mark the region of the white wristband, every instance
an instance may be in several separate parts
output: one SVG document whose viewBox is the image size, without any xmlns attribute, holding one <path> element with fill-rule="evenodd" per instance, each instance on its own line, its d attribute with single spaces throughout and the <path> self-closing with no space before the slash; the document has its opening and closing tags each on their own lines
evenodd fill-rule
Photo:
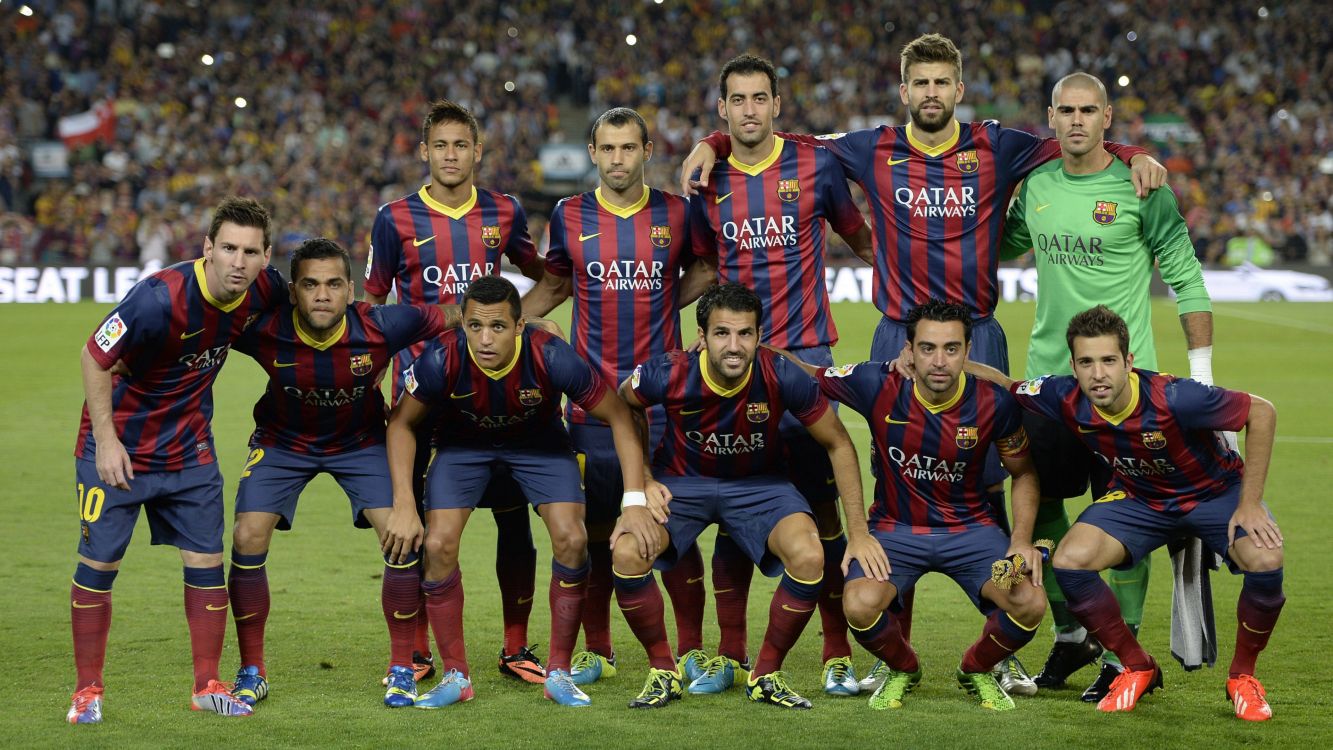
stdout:
<svg viewBox="0 0 1333 750">
<path fill-rule="evenodd" d="M 645 492 L 641 491 L 627 491 L 623 493 L 621 507 L 623 509 L 637 506 L 642 507 L 646 507 L 648 503 Z"/>
<path fill-rule="evenodd" d="M 1198 382 L 1209 386 L 1214 385 L 1212 367 L 1212 346 L 1206 346 L 1187 350 L 1187 356 L 1190 368 L 1190 377 Z"/>
</svg>

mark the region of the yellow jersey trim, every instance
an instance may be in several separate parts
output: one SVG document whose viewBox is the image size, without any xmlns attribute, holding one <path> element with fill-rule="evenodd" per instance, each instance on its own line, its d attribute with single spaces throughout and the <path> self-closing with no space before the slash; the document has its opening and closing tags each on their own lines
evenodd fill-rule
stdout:
<svg viewBox="0 0 1333 750">
<path fill-rule="evenodd" d="M 923 154 L 930 157 L 937 157 L 956 146 L 960 138 L 961 128 L 958 122 L 954 120 L 954 130 L 951 136 L 944 142 L 938 146 L 930 146 L 922 142 L 915 137 L 911 122 L 906 127 L 906 134 L 910 145 Z"/>
<path fill-rule="evenodd" d="M 609 213 L 623 219 L 630 218 L 647 205 L 649 198 L 649 190 L 648 186 L 644 185 L 641 197 L 636 203 L 628 207 L 621 207 L 615 206 L 608 202 L 603 196 L 602 191 L 600 186 L 594 190 L 597 203 Z"/>
<path fill-rule="evenodd" d="M 961 400 L 964 391 L 967 376 L 964 374 L 959 377 L 956 389 L 952 396 L 945 403 L 937 405 L 929 403 L 921 392 L 917 381 L 913 381 L 913 395 L 917 402 L 924 408 L 934 414 L 938 414 L 948 410 L 953 407 Z"/>
<path fill-rule="evenodd" d="M 345 314 L 336 331 L 325 341 L 318 341 L 304 330 L 297 310 L 293 308 L 292 317 L 296 334 L 302 343 L 319 351 L 325 351 L 341 340 L 347 330 L 347 322 Z"/>
<path fill-rule="evenodd" d="M 194 268 L 196 280 L 200 287 L 203 296 L 208 303 L 223 312 L 231 312 L 241 305 L 248 295 L 248 289 L 230 303 L 223 303 L 211 295 L 204 270 L 205 259 L 201 258 L 195 261 Z"/>
<path fill-rule="evenodd" d="M 770 154 L 758 163 L 751 165 L 745 164 L 737 160 L 734 154 L 728 156 L 728 163 L 736 169 L 750 176 L 756 176 L 774 164 L 781 156 L 785 143 L 783 138 L 773 135 L 774 145 Z"/>
<path fill-rule="evenodd" d="M 429 185 L 425 185 L 419 190 L 418 195 L 425 204 L 431 209 L 446 216 L 451 219 L 457 220 L 462 218 L 475 207 L 477 200 L 477 190 L 475 186 L 472 187 L 470 197 L 460 207 L 448 207 L 431 197 L 428 191 Z"/>
<path fill-rule="evenodd" d="M 1139 379 L 1137 373 L 1130 371 L 1126 387 L 1131 389 L 1131 398 L 1129 404 L 1122 410 L 1115 414 L 1108 414 L 1094 405 L 1094 410 L 1110 424 L 1118 426 L 1137 409 L 1140 399 Z"/>
<path fill-rule="evenodd" d="M 724 398 L 733 397 L 749 384 L 753 369 L 753 361 L 748 368 L 741 382 L 733 388 L 727 389 L 713 381 L 708 369 L 706 352 L 701 352 L 699 357 L 701 375 L 705 385 L 717 395 Z"/>
<path fill-rule="evenodd" d="M 504 367 L 494 370 L 490 370 L 480 365 L 471 349 L 470 345 L 467 346 L 469 356 L 473 363 L 489 378 L 497 381 L 502 379 L 513 370 L 520 358 L 523 342 L 522 334 L 516 336 L 516 344 L 513 358 Z"/>
</svg>

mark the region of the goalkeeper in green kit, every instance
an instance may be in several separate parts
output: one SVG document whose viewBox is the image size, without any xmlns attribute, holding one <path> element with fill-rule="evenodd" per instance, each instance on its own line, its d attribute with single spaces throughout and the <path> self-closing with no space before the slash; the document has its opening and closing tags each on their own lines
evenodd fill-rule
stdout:
<svg viewBox="0 0 1333 750">
<path fill-rule="evenodd" d="M 1027 177 L 1007 217 L 1001 258 L 1013 259 L 1033 250 L 1039 279 L 1036 317 L 1029 344 L 1025 378 L 1072 373 L 1065 330 L 1072 315 L 1101 303 L 1108 306 L 1128 322 L 1133 366 L 1153 371 L 1158 369 L 1152 331 L 1149 284 L 1154 265 L 1176 294 L 1178 311 L 1187 343 L 1191 378 L 1211 386 L 1212 313 L 1210 301 L 1184 220 L 1169 189 L 1157 189 L 1143 199 L 1137 198 L 1128 168 L 1105 151 L 1101 142 L 1112 116 L 1104 84 L 1092 75 L 1074 72 L 1055 85 L 1048 117 L 1061 147 L 1061 158 L 1040 166 Z M 1032 536 L 1060 540 L 1070 526 L 1063 499 L 1082 496 L 1091 482 L 1094 499 L 1104 496 L 1111 469 L 1060 424 L 1026 412 L 1025 423 L 1040 481 L 1042 499 Z M 1053 574 L 1044 576 L 1057 640 L 1036 682 L 1039 687 L 1059 687 L 1075 671 L 1095 661 L 1103 649 L 1068 612 Z M 1110 570 L 1110 584 L 1130 628 L 1137 633 L 1147 589 L 1148 558 L 1129 570 Z M 1099 701 L 1121 669 L 1108 651 L 1098 678 L 1083 694 L 1083 701 Z"/>
</svg>

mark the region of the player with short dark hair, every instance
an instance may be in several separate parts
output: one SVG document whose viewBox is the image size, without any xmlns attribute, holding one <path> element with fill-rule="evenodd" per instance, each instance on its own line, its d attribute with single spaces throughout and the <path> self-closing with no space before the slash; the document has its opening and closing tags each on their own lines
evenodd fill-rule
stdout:
<svg viewBox="0 0 1333 750">
<path fill-rule="evenodd" d="M 1073 614 L 1125 667 L 1096 706 L 1103 712 L 1131 711 L 1143 695 L 1162 686 L 1162 671 L 1124 621 L 1120 607 L 1098 572 L 1110 568 L 1128 568 L 1180 534 L 1200 537 L 1211 551 L 1225 557 L 1232 572 L 1245 576 L 1237 606 L 1236 646 L 1225 689 L 1236 716 L 1247 721 L 1265 721 L 1273 716 L 1263 687 L 1253 674 L 1258 655 L 1266 646 L 1284 603 L 1282 534 L 1262 498 L 1274 440 L 1276 411 L 1264 398 L 1136 368 L 1126 321 L 1104 305 L 1076 314 L 1067 327 L 1073 374 L 1015 381 L 987 367 L 968 365 L 977 374 L 1009 387 L 1022 407 L 1059 421 L 1113 471 L 1108 490 L 1082 513 L 1054 554 L 1053 570 Z M 1215 433 L 1245 428 L 1247 436 L 1245 461 Z"/>
<path fill-rule="evenodd" d="M 653 455 L 651 476 L 645 471 L 649 506 L 667 502 L 669 511 L 664 525 L 646 508 L 627 503 L 612 539 L 617 600 L 627 621 L 648 652 L 651 669 L 642 692 L 629 705 L 634 708 L 661 707 L 683 696 L 682 681 L 665 635 L 662 597 L 652 576 L 652 568 L 668 569 L 694 545 L 703 528 L 716 523 L 743 553 L 768 576 L 782 576 L 770 604 L 768 629 L 744 692 L 749 700 L 794 709 L 808 709 L 812 705 L 789 686 L 781 665 L 815 610 L 826 565 L 808 503 L 787 479 L 789 469 L 780 422 L 787 411 L 795 415 L 828 454 L 848 518 L 865 526 L 857 455 L 845 429 L 812 380 L 786 358 L 759 346 L 762 307 L 758 296 L 740 284 L 728 283 L 708 289 L 695 308 L 704 351 L 667 353 L 642 364 L 620 386 L 620 396 L 635 410 L 641 434 L 647 431 L 642 414 L 651 405 L 662 404 L 667 422 L 665 437 Z M 852 538 L 844 559 L 875 557 L 886 570 L 882 554 L 867 534 Z"/>
<path fill-rule="evenodd" d="M 416 192 L 380 206 L 372 227 L 370 254 L 366 271 L 365 300 L 382 305 L 392 289 L 400 303 L 443 305 L 448 326 L 457 325 L 462 294 L 474 279 L 501 273 L 502 255 L 530 279 L 540 279 L 543 265 L 529 236 L 525 214 L 517 198 L 475 186 L 475 174 L 484 153 L 478 123 L 471 111 L 455 102 L 440 100 L 433 103 L 423 121 L 419 157 L 429 167 L 430 182 Z M 481 505 L 492 509 L 497 526 L 495 570 L 502 602 L 504 641 L 498 663 L 501 674 L 539 684 L 546 678 L 541 663 L 527 646 L 527 624 L 535 588 L 536 554 L 524 501 L 515 482 L 498 473 Z M 434 674 L 424 617 L 418 621 L 416 671 L 419 680 Z M 392 401 L 402 396 L 401 373 L 426 347 L 419 343 L 397 354 Z M 419 439 L 418 474 L 424 476 L 428 460 L 427 440 Z"/>
<path fill-rule="evenodd" d="M 420 537 L 422 531 L 415 506 L 394 507 L 385 449 L 385 402 L 378 384 L 396 352 L 444 331 L 444 315 L 438 306 L 376 305 L 354 301 L 350 255 L 331 239 L 315 238 L 305 241 L 292 252 L 288 303 L 260 317 L 236 342 L 233 348 L 254 358 L 269 376 L 265 392 L 254 407 L 255 427 L 246 464 L 238 486 L 228 586 L 242 663 L 232 693 L 251 706 L 266 697 L 269 689 L 264 654 L 264 636 L 270 605 L 266 560 L 274 529 L 291 529 L 301 491 L 320 473 L 330 473 L 349 497 L 354 526 L 375 529 L 385 550 L 396 540 Z M 391 707 L 411 705 L 415 699 L 413 651 L 421 575 L 415 551 L 385 556 L 381 601 L 390 636 L 390 684 L 384 702 Z"/>
<path fill-rule="evenodd" d="M 717 264 L 720 281 L 741 283 L 755 291 L 763 302 L 760 329 L 762 342 L 787 349 L 794 357 L 821 366 L 833 365 L 831 347 L 838 339 L 825 283 L 826 228 L 828 224 L 861 254 L 870 253 L 870 231 L 851 198 L 843 169 L 828 151 L 773 136 L 773 123 L 782 107 L 772 63 L 753 55 L 743 55 L 724 64 L 716 110 L 728 124 L 731 157 L 713 167 L 709 186 L 691 199 L 695 252 Z M 791 479 L 811 505 L 825 549 L 824 589 L 820 597 L 825 691 L 836 696 L 859 693 L 840 603 L 841 575 L 838 565 L 846 544 L 837 509 L 837 493 L 826 449 L 808 435 L 794 414 L 783 417 L 784 440 L 794 468 Z M 721 638 L 719 653 L 702 678 L 691 683 L 690 692 L 721 692 L 731 685 L 728 675 L 747 661 L 745 610 L 752 568 L 750 561 L 722 534 L 715 545 L 713 571 Z"/>
<path fill-rule="evenodd" d="M 153 543 L 178 546 L 184 567 L 185 604 L 194 670 L 192 708 L 227 715 L 249 715 L 251 708 L 233 696 L 227 684 L 218 680 L 218 666 L 225 634 L 228 602 L 222 567 L 223 497 L 211 430 L 212 386 L 233 342 L 259 315 L 276 304 L 285 286 L 280 274 L 268 264 L 270 225 L 267 209 L 250 198 L 227 197 L 216 207 L 200 259 L 169 266 L 139 281 L 89 338 L 80 355 L 85 401 L 75 452 L 76 485 L 81 523 L 79 558 L 70 593 L 74 654 L 79 678 L 66 719 L 71 723 L 96 723 L 102 721 L 103 667 L 111 618 L 111 589 L 141 509 L 147 514 Z"/>
<path fill-rule="evenodd" d="M 1128 168 L 1105 151 L 1102 138 L 1113 117 L 1103 83 L 1095 77 L 1078 71 L 1062 78 L 1054 87 L 1048 117 L 1061 148 L 1060 158 L 1043 164 L 1029 174 L 1008 213 L 1001 254 L 1006 260 L 1032 251 L 1038 286 L 1035 320 L 1028 347 L 1026 377 L 1071 373 L 1064 330 L 1073 314 L 1103 302 L 1129 321 L 1136 363 L 1143 369 L 1158 370 L 1152 329 L 1149 284 L 1155 267 L 1174 292 L 1193 379 L 1211 385 L 1212 316 L 1209 297 L 1187 228 L 1171 190 L 1155 190 L 1142 200 L 1135 193 Z M 1059 542 L 1070 527 L 1063 499 L 1083 496 L 1091 483 L 1093 498 L 1105 494 L 1110 472 L 1061 424 L 1029 411 L 1024 415 L 1043 492 L 1034 535 Z M 1061 686 L 1072 672 L 1093 661 L 1102 649 L 1069 612 L 1053 575 L 1045 578 L 1057 639 L 1035 683 L 1046 688 Z M 1146 556 L 1130 570 L 1110 570 L 1109 581 L 1129 625 L 1136 632 L 1141 623 L 1151 561 Z M 1083 700 L 1096 703 L 1105 695 L 1121 668 L 1109 652 L 1097 678 L 1083 693 Z"/>
<path fill-rule="evenodd" d="M 900 598 L 925 572 L 940 571 L 956 581 L 987 619 L 981 635 L 965 653 L 955 676 L 960 686 L 978 697 L 983 708 L 1000 711 L 1014 709 L 1013 702 L 991 670 L 1031 640 L 1046 610 L 1039 564 L 1030 583 L 1002 589 L 991 578 L 993 562 L 1019 553 L 1026 560 L 1040 560 L 1031 537 L 1039 491 L 1018 406 L 1002 388 L 962 375 L 971 344 L 972 316 L 963 305 L 934 299 L 911 310 L 904 323 L 913 355 L 913 379 L 904 378 L 890 363 L 872 362 L 813 371 L 823 393 L 863 414 L 871 428 L 877 462 L 875 495 L 869 521 L 871 532 L 882 546 L 892 570 L 866 570 L 853 563 L 844 592 L 844 606 L 856 640 L 888 666 L 888 674 L 868 702 L 873 709 L 897 709 L 922 677 L 920 662 L 890 610 L 901 606 Z M 990 509 L 984 475 L 985 455 L 994 444 L 1014 479 L 1012 532 L 1005 534 Z"/>
<path fill-rule="evenodd" d="M 424 494 L 427 519 L 424 588 L 427 614 L 435 634 L 445 675 L 437 686 L 416 700 L 417 707 L 436 708 L 473 698 L 462 628 L 463 594 L 458 558 L 459 538 L 496 467 L 506 467 L 544 520 L 551 535 L 553 558 L 549 592 L 552 620 L 545 696 L 561 705 L 580 706 L 590 702 L 570 676 L 571 653 L 577 639 L 588 574 L 584 504 L 577 461 L 560 418 L 560 398 L 565 394 L 591 416 L 610 424 L 627 496 L 642 497 L 642 449 L 627 409 L 612 393 L 594 367 L 577 355 L 569 344 L 546 332 L 524 327 L 517 290 L 503 277 L 489 276 L 475 280 L 464 295 L 462 330 L 442 334 L 403 374 L 406 396 L 393 408 L 388 427 L 388 452 L 396 505 L 412 495 L 412 470 L 417 428 L 432 408 L 438 411 L 433 437 L 436 453 L 428 472 Z"/>
<path fill-rule="evenodd" d="M 618 106 L 599 115 L 591 129 L 588 153 L 600 176 L 597 189 L 561 200 L 554 209 L 547 230 L 546 273 L 522 300 L 527 317 L 544 315 L 568 298 L 572 298 L 570 341 L 578 354 L 597 366 L 608 383 L 621 383 L 638 363 L 680 347 L 679 308 L 694 301 L 716 278 L 716 267 L 692 253 L 688 200 L 644 185 L 644 165 L 653 157 L 653 145 L 642 117 L 635 110 Z M 589 542 L 590 574 L 583 615 L 586 649 L 574 656 L 571 675 L 581 686 L 616 672 L 610 625 L 612 582 L 609 536 L 619 515 L 623 487 L 610 429 L 570 402 L 566 411 L 572 443 L 583 463 Z M 697 548 L 664 579 L 676 615 L 678 655 L 688 680 L 699 677 L 707 657 L 702 650 L 703 562 Z M 660 439 L 663 421 L 654 417 L 650 445 Z"/>
</svg>

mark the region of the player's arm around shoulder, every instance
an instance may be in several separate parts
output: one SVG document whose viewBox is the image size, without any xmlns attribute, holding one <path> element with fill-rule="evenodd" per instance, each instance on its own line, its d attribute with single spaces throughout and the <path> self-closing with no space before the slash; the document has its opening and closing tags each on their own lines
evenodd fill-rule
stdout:
<svg viewBox="0 0 1333 750">
<path fill-rule="evenodd" d="M 1014 384 L 1020 382 L 991 366 L 970 359 L 965 362 L 963 370 L 966 374 L 987 382 L 993 383 L 1005 389 L 1011 389 Z"/>
</svg>

